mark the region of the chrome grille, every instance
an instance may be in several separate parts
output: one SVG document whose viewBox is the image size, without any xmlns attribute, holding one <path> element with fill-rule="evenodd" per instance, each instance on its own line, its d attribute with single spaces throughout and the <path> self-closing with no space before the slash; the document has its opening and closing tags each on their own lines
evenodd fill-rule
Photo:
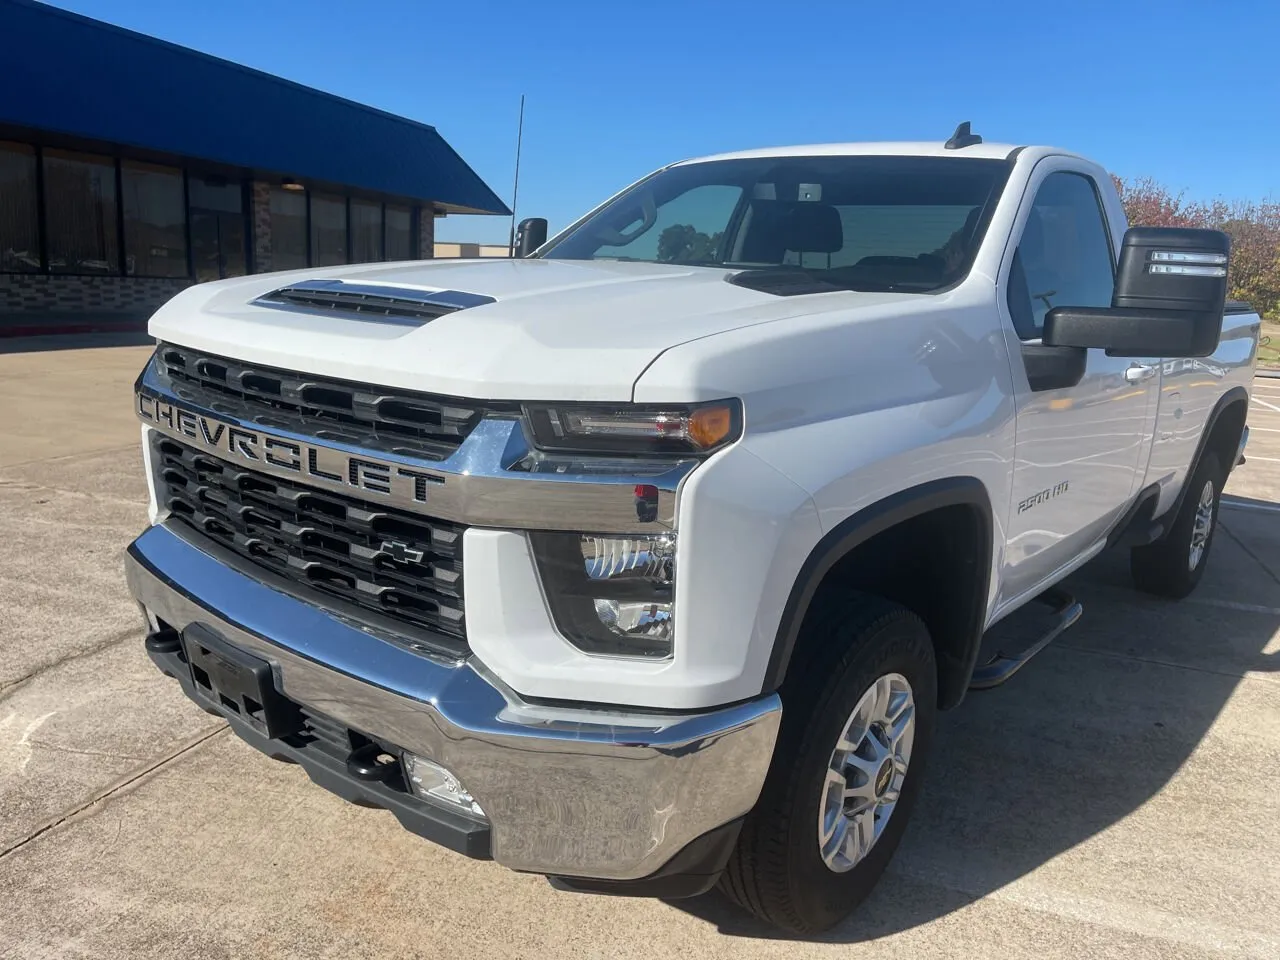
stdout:
<svg viewBox="0 0 1280 960">
<path fill-rule="evenodd" d="M 158 501 L 174 521 L 184 523 L 247 560 L 300 586 L 333 596 L 357 607 L 428 630 L 428 645 L 451 655 L 466 655 L 461 552 L 464 527 L 319 490 L 240 467 L 156 433 L 151 442 Z"/>
<path fill-rule="evenodd" d="M 315 438 L 437 462 L 452 454 L 488 411 L 515 412 L 515 405 L 481 405 L 474 401 L 396 390 L 238 362 L 179 346 L 160 344 L 157 356 L 158 372 L 179 396 L 206 410 L 265 427 L 273 427 Z"/>
</svg>

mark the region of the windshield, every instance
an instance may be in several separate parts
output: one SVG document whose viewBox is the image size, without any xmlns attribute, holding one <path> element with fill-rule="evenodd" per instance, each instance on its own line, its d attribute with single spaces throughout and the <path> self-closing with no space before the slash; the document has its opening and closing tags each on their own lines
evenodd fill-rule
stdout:
<svg viewBox="0 0 1280 960">
<path fill-rule="evenodd" d="M 862 290 L 926 292 L 949 286 L 966 276 L 1010 168 L 1006 161 L 974 158 L 891 156 L 807 156 L 719 160 L 673 166 L 645 179 L 567 232 L 540 255 L 547 258 L 580 260 L 607 259 L 737 268 L 806 276 L 819 285 Z"/>
</svg>

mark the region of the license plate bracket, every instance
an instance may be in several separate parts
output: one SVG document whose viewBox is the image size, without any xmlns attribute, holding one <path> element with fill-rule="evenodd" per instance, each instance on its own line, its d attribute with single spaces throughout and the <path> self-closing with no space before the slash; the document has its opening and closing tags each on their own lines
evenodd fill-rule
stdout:
<svg viewBox="0 0 1280 960">
<path fill-rule="evenodd" d="M 273 739 L 296 732 L 302 726 L 298 707 L 276 690 L 271 667 L 267 661 L 249 654 L 229 643 L 215 632 L 198 624 L 191 624 L 182 631 L 182 641 L 196 694 L 225 714 L 236 716 L 261 734 Z"/>
</svg>

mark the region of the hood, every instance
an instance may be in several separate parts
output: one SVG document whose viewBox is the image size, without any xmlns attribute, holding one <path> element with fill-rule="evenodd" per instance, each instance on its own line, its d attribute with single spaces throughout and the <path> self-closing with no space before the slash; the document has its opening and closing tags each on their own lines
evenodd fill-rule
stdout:
<svg viewBox="0 0 1280 960">
<path fill-rule="evenodd" d="M 637 378 L 666 348 L 741 327 L 832 309 L 902 300 L 904 295 L 837 292 L 784 298 L 724 282 L 734 270 L 630 262 L 497 259 L 360 265 L 259 275 L 198 285 L 178 294 L 153 316 L 148 331 L 158 339 L 252 363 L 432 393 L 495 400 L 574 400 L 629 401 Z M 421 292 L 447 291 L 442 297 L 463 308 L 411 325 L 381 322 L 378 318 L 319 312 L 295 305 L 255 302 L 288 285 L 317 279 Z"/>
</svg>

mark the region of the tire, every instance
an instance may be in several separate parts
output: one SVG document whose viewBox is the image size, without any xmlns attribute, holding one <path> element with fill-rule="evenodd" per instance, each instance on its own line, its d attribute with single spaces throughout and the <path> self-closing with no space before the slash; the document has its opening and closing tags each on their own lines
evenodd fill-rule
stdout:
<svg viewBox="0 0 1280 960">
<path fill-rule="evenodd" d="M 1191 593 L 1199 582 L 1205 568 L 1218 524 L 1219 499 L 1226 475 L 1217 456 L 1211 452 L 1205 452 L 1188 482 L 1186 494 L 1167 535 L 1155 543 L 1131 549 L 1130 570 L 1136 587 L 1143 592 L 1172 599 L 1181 599 Z M 1208 530 L 1200 531 L 1207 512 Z"/>
<path fill-rule="evenodd" d="M 764 921 L 799 935 L 824 931 L 847 917 L 872 890 L 898 845 L 923 779 L 937 711 L 937 674 L 931 638 L 923 622 L 906 608 L 879 598 L 856 594 L 828 598 L 807 616 L 799 647 L 809 653 L 807 662 L 794 664 L 782 691 L 783 715 L 773 762 L 757 804 L 747 818 L 719 886 L 729 898 Z M 823 803 L 842 794 L 828 782 L 828 764 L 842 765 L 833 752 L 843 733 L 853 737 L 850 715 L 877 682 L 896 690 L 889 700 L 899 704 L 904 681 L 913 701 L 914 731 L 904 777 L 890 770 L 884 797 L 897 797 L 868 851 L 858 859 L 836 856 L 836 868 L 828 865 L 820 846 Z M 855 771 L 858 782 L 871 783 L 865 774 Z M 878 797 L 881 778 L 870 784 Z M 864 753 L 875 754 L 869 738 Z"/>
</svg>

